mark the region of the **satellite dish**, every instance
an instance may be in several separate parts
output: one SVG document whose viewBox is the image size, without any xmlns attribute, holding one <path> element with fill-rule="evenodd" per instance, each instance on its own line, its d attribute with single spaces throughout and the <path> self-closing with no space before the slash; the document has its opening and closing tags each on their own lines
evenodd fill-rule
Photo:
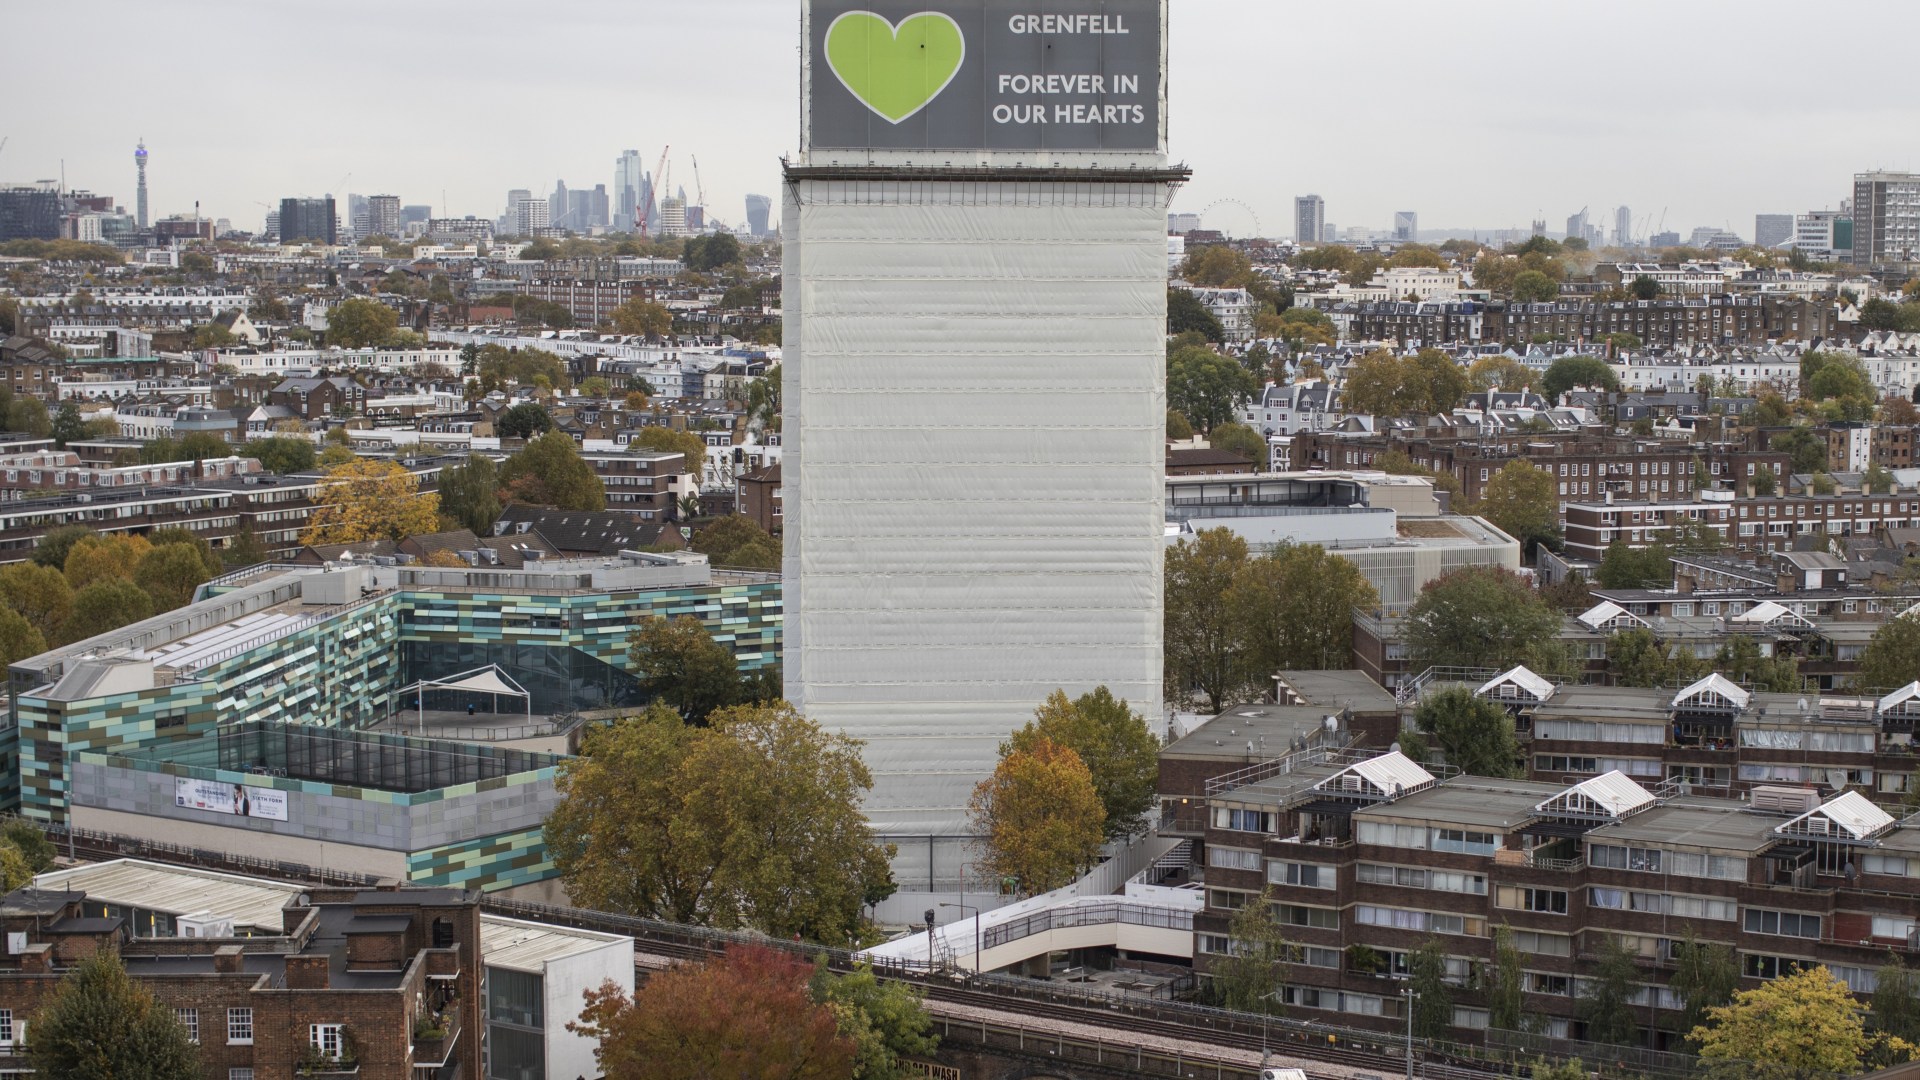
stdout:
<svg viewBox="0 0 1920 1080">
<path fill-rule="evenodd" d="M 1396 741 L 1390 745 L 1390 753 L 1402 753 L 1402 746 L 1400 742 Z"/>
</svg>

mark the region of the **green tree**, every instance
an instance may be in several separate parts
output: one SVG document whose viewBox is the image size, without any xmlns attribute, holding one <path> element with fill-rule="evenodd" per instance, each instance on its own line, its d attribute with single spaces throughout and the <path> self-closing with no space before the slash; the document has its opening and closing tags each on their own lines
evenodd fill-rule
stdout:
<svg viewBox="0 0 1920 1080">
<path fill-rule="evenodd" d="M 1205 347 L 1187 347 L 1179 350 L 1169 358 L 1167 368 L 1168 403 L 1194 423 L 1208 430 L 1231 419 L 1236 409 L 1260 389 L 1252 374 L 1237 362 Z"/>
<path fill-rule="evenodd" d="M 1777 489 L 1777 479 L 1773 469 L 1763 465 L 1758 468 L 1750 483 L 1753 495 L 1764 497 L 1770 497 L 1774 495 Z"/>
<path fill-rule="evenodd" d="M 1002 756 L 1018 751 L 1032 752 L 1040 739 L 1048 739 L 1075 752 L 1087 768 L 1103 811 L 1103 831 L 1108 840 L 1133 835 L 1146 829 L 1149 811 L 1156 805 L 1159 743 L 1142 715 L 1130 709 L 1126 699 L 1116 699 L 1104 685 L 1070 700 L 1058 689 L 1035 711 L 1035 717 L 1000 747 Z"/>
<path fill-rule="evenodd" d="M 1890 953 L 1887 962 L 1877 969 L 1875 987 L 1871 1000 L 1871 1018 L 1875 1030 L 1911 1043 L 1920 1043 L 1920 973 L 1906 966 L 1897 954 Z"/>
<path fill-rule="evenodd" d="M 741 688 L 737 662 L 731 649 L 715 640 L 698 618 L 682 614 L 670 621 L 662 615 L 649 616 L 628 635 L 628 664 L 638 677 L 642 690 L 674 708 L 681 716 L 694 723 L 703 722 L 713 711 L 738 702 Z"/>
<path fill-rule="evenodd" d="M 1664 544 L 1656 543 L 1643 547 L 1635 547 L 1623 538 L 1611 542 L 1605 550 L 1595 575 L 1601 588 L 1614 589 L 1658 588 L 1670 584 L 1673 578 L 1671 559 L 1672 551 Z"/>
<path fill-rule="evenodd" d="M 34 1014 L 27 1038 L 27 1055 L 35 1072 L 45 1076 L 89 1080 L 117 1080 L 134 1076 L 146 1080 L 199 1080 L 203 1076 L 197 1049 L 171 1009 L 160 1005 L 152 994 L 128 975 L 116 951 L 104 950 L 91 954 L 64 976 L 47 1002 Z"/>
<path fill-rule="evenodd" d="M 374 300 L 363 298 L 355 298 L 342 301 L 330 308 L 327 314 L 327 345 L 351 349 L 382 345 L 396 329 L 398 320 L 395 311 Z"/>
<path fill-rule="evenodd" d="M 1408 956 L 1409 988 L 1413 993 L 1413 1026 L 1416 1037 L 1428 1039 L 1444 1038 L 1450 1034 L 1453 1023 L 1453 994 L 1446 975 L 1446 953 L 1438 938 L 1430 935 Z"/>
<path fill-rule="evenodd" d="M 1578 386 L 1595 387 L 1611 391 L 1619 389 L 1618 377 L 1604 361 L 1591 356 L 1574 356 L 1556 360 L 1548 369 L 1541 382 L 1541 393 L 1552 402 L 1557 402 L 1563 393 Z"/>
<path fill-rule="evenodd" d="M 1511 778 L 1523 775 L 1517 763 L 1520 751 L 1512 716 L 1500 705 L 1476 696 L 1467 687 L 1451 686 L 1422 696 L 1414 714 L 1415 729 L 1429 736 L 1446 755 L 1447 762 L 1472 775 Z"/>
<path fill-rule="evenodd" d="M 1590 1080 L 1592 1073 L 1585 1068 L 1580 1058 L 1576 1057 L 1556 1063 L 1543 1056 L 1535 1059 L 1530 1068 L 1530 1080 Z"/>
<path fill-rule="evenodd" d="M 689 725 L 663 706 L 588 732 L 579 756 L 564 763 L 556 784 L 561 798 L 545 825 L 545 839 L 571 899 L 580 906 L 701 925 L 753 928 L 773 936 L 846 944 L 860 929 L 862 907 L 890 895 L 889 850 L 877 842 L 861 811 L 861 800 L 873 784 L 856 740 L 827 732 L 782 702 L 717 710 L 702 726 Z"/>
<path fill-rule="evenodd" d="M 151 597 L 132 581 L 120 578 L 95 580 L 75 593 L 72 614 L 61 626 L 61 637 L 64 643 L 77 642 L 150 617 L 153 613 Z"/>
<path fill-rule="evenodd" d="M 682 261 L 688 270 L 702 273 L 715 271 L 742 261 L 742 250 L 737 239 L 730 233 L 719 232 L 700 237 L 686 238 Z"/>
<path fill-rule="evenodd" d="M 1636 954 L 1614 935 L 1603 935 L 1604 939 L 1594 971 L 1578 1001 L 1577 1011 L 1586 1028 L 1586 1039 L 1595 1042 L 1628 1045 L 1634 1043 L 1636 1036 L 1636 1019 L 1632 999 L 1638 991 L 1639 972 Z"/>
<path fill-rule="evenodd" d="M 1816 473 L 1825 470 L 1828 460 L 1826 439 L 1816 435 L 1809 426 L 1797 425 L 1787 431 L 1775 435 L 1770 441 L 1771 449 L 1788 454 L 1791 471 L 1799 473 Z"/>
<path fill-rule="evenodd" d="M 1882 624 L 1875 632 L 1861 656 L 1856 681 L 1862 690 L 1888 690 L 1901 687 L 1920 678 L 1920 615 L 1904 614 Z"/>
<path fill-rule="evenodd" d="M 62 570 L 67 557 L 74 544 L 82 538 L 94 535 L 91 529 L 83 525 L 66 525 L 50 530 L 42 536 L 39 543 L 32 552 L 31 559 L 34 563 Z"/>
<path fill-rule="evenodd" d="M 1427 584 L 1406 615 L 1404 637 L 1415 672 L 1430 666 L 1504 667 L 1519 663 L 1541 670 L 1555 669 L 1559 663 L 1556 638 L 1562 619 L 1517 574 L 1494 566 L 1471 566 L 1457 569 Z"/>
<path fill-rule="evenodd" d="M 779 570 L 782 558 L 782 541 L 772 536 L 753 519 L 743 515 L 736 514 L 718 518 L 701 527 L 695 532 L 690 545 L 692 550 L 707 555 L 711 565 L 745 569 Z"/>
<path fill-rule="evenodd" d="M 36 438 L 46 438 L 52 434 L 52 424 L 45 404 L 35 398 L 20 396 L 13 399 L 6 415 L 7 427 L 10 431 L 27 434 Z"/>
<path fill-rule="evenodd" d="M 1225 598 L 1249 555 L 1245 541 L 1224 528 L 1201 530 L 1190 540 L 1184 538 L 1167 550 L 1164 560 L 1164 661 L 1168 695 L 1176 702 L 1185 702 L 1195 690 L 1204 696 L 1209 711 L 1218 713 L 1237 697 L 1243 686 L 1244 663 L 1237 654 L 1241 631 Z"/>
<path fill-rule="evenodd" d="M 1218 318 L 1207 309 L 1191 291 L 1181 288 L 1169 288 L 1167 292 L 1168 335 L 1196 333 L 1202 336 L 1206 342 L 1223 343 L 1225 336 L 1224 329 Z"/>
<path fill-rule="evenodd" d="M 460 465 L 444 469 L 438 478 L 439 510 L 443 525 L 449 528 L 465 528 L 479 536 L 491 535 L 494 523 L 499 519 L 502 509 L 497 493 L 500 486 L 499 471 L 492 459 L 480 454 L 471 455 Z"/>
<path fill-rule="evenodd" d="M 556 429 L 534 438 L 498 468 L 499 484 L 516 500 L 565 510 L 598 511 L 607 509 L 604 483 L 580 455 L 570 435 Z"/>
<path fill-rule="evenodd" d="M 551 430 L 554 422 L 548 412 L 542 405 L 532 402 L 521 402 L 508 409 L 501 415 L 495 429 L 501 438 L 511 438 L 528 439 Z"/>
<path fill-rule="evenodd" d="M 246 447 L 247 454 L 259 460 L 262 466 L 273 473 L 284 475 L 314 469 L 316 460 L 316 451 L 312 442 L 304 438 L 288 436 L 277 436 L 249 442 Z"/>
<path fill-rule="evenodd" d="M 213 575 L 198 551 L 186 544 L 169 544 L 154 548 L 141 558 L 134 571 L 133 581 L 151 598 L 154 612 L 173 610 L 190 602 L 197 588 Z"/>
<path fill-rule="evenodd" d="M 40 630 L 19 613 L 9 607 L 0 607 L 0 670 L 18 661 L 46 652 L 47 640 Z"/>
<path fill-rule="evenodd" d="M 906 1065 L 907 1058 L 933 1055 L 940 1044 L 919 989 L 896 980 L 879 981 L 870 966 L 862 962 L 842 976 L 828 971 L 823 957 L 817 960 L 809 988 L 812 998 L 834 1010 L 840 1034 L 857 1046 L 851 1080 L 906 1080 L 919 1074 Z"/>
<path fill-rule="evenodd" d="M 1555 483 L 1550 472 L 1515 459 L 1502 468 L 1486 485 L 1476 512 L 1523 544 L 1528 551 L 1536 550 L 1539 544 L 1553 542 L 1559 535 L 1559 499 Z"/>
<path fill-rule="evenodd" d="M 1249 285 L 1255 276 L 1251 260 L 1244 254 L 1226 245 L 1211 244 L 1191 249 L 1183 263 L 1180 276 L 1194 285 L 1218 288 L 1240 288 Z"/>
<path fill-rule="evenodd" d="M 1559 284 L 1539 270 L 1525 270 L 1517 274 L 1513 279 L 1512 292 L 1514 299 L 1521 302 L 1543 302 L 1552 300 L 1559 295 Z"/>
<path fill-rule="evenodd" d="M 1343 400 L 1348 411 L 1383 416 L 1397 416 L 1428 411 L 1429 395 L 1425 370 L 1411 358 L 1398 358 L 1386 349 L 1375 349 L 1352 362 L 1347 368 Z"/>
<path fill-rule="evenodd" d="M 1761 655 L 1759 644 L 1746 634 L 1729 637 L 1716 652 L 1712 668 L 1743 685 L 1765 692 L 1783 693 L 1792 692 L 1802 687 L 1796 659 L 1790 654 Z"/>
<path fill-rule="evenodd" d="M 1683 1001 L 1678 1030 L 1689 1034 L 1706 1020 L 1708 1010 L 1728 1004 L 1739 985 L 1740 975 L 1736 954 L 1730 946 L 1715 942 L 1701 942 L 1695 937 L 1692 926 L 1687 925 L 1682 939 L 1676 946 L 1675 970 L 1668 986 Z"/>
<path fill-rule="evenodd" d="M 1175 409 L 1168 409 L 1166 415 L 1166 439 L 1174 441 L 1184 441 L 1192 438 L 1194 433 L 1189 421 Z"/>
<path fill-rule="evenodd" d="M 19 615 L 47 641 L 57 640 L 61 627 L 72 611 L 73 591 L 64 574 L 55 568 L 30 562 L 12 564 L 0 569 L 0 604 Z"/>
<path fill-rule="evenodd" d="M 1690 1036 L 1704 1060 L 1760 1063 L 1798 1075 L 1848 1075 L 1859 1072 L 1872 1042 L 1863 1024 L 1863 1010 L 1847 986 L 1822 965 L 1813 965 L 1776 978 L 1755 989 L 1737 991 L 1729 1004 L 1707 1010 L 1709 1022 L 1694 1028 Z"/>
<path fill-rule="evenodd" d="M 1379 603 L 1376 591 L 1353 562 L 1318 545 L 1281 543 L 1264 556 L 1243 561 L 1236 567 L 1222 604 L 1238 634 L 1231 647 L 1245 684 L 1264 684 L 1277 671 L 1341 669 L 1353 666 L 1352 615 L 1356 609 L 1371 609 Z"/>
<path fill-rule="evenodd" d="M 1015 881 L 1019 890 L 1034 896 L 1069 884 L 1095 861 L 1104 836 L 1104 812 L 1089 768 L 1072 749 L 1044 736 L 1035 736 L 1023 750 L 1008 746 L 991 775 L 976 786 L 969 803 L 969 818 L 974 835 L 981 837 L 978 867 L 992 878 Z"/>
<path fill-rule="evenodd" d="M 1518 947 L 1511 927 L 1503 923 L 1492 930 L 1492 960 L 1487 972 L 1485 983 L 1486 998 L 1489 1010 L 1489 1028 L 1502 1031 L 1520 1031 L 1526 1023 L 1525 1002 L 1525 956 Z"/>
<path fill-rule="evenodd" d="M 1892 473 L 1877 463 L 1872 463 L 1863 475 L 1862 484 L 1866 491 L 1872 494 L 1883 495 L 1891 493 L 1894 487 L 1895 479 Z"/>
<path fill-rule="evenodd" d="M 707 445 L 704 439 L 694 433 L 669 427 L 663 424 L 654 424 L 643 427 L 629 445 L 634 449 L 674 453 L 680 453 L 684 456 L 687 471 L 699 475 L 706 457 Z"/>
<path fill-rule="evenodd" d="M 1220 423 L 1208 433 L 1208 439 L 1213 449 L 1236 454 L 1246 458 L 1260 471 L 1267 471 L 1269 448 L 1266 440 L 1247 425 L 1236 422 Z"/>
<path fill-rule="evenodd" d="M 58 448 L 65 449 L 69 443 L 84 438 L 84 422 L 75 403 L 71 401 L 63 402 L 51 421 L 50 434 Z"/>
<path fill-rule="evenodd" d="M 46 870 L 52 866 L 58 854 L 57 850 L 42 830 L 31 822 L 21 819 L 16 819 L 0 827 L 0 838 L 21 854 L 31 873 L 37 874 Z"/>
<path fill-rule="evenodd" d="M 1228 952 L 1208 958 L 1207 973 L 1212 998 L 1223 1007 L 1231 1010 L 1277 1015 L 1284 1011 L 1279 995 L 1285 984 L 1286 964 L 1294 961 L 1298 951 L 1288 943 L 1271 907 L 1271 890 L 1267 890 L 1256 900 L 1250 900 L 1233 914 L 1228 926 Z"/>
</svg>

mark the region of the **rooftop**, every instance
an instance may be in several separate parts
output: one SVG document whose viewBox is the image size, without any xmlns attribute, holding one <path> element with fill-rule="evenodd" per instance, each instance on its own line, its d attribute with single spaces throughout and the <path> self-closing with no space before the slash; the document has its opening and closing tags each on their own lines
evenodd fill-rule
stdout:
<svg viewBox="0 0 1920 1080">
<path fill-rule="evenodd" d="M 1467 826 L 1499 832 L 1511 831 L 1538 815 L 1537 806 L 1564 790 L 1564 786 L 1550 783 L 1468 776 L 1462 776 L 1390 802 L 1367 807 L 1355 813 L 1356 819 Z"/>
<path fill-rule="evenodd" d="M 1739 809 L 1737 804 L 1722 800 L 1693 797 L 1677 799 L 1615 823 L 1603 825 L 1587 834 L 1590 842 L 1637 844 L 1666 847 L 1698 848 L 1745 856 L 1760 851 L 1779 839 L 1774 830 L 1786 819 Z"/>
</svg>

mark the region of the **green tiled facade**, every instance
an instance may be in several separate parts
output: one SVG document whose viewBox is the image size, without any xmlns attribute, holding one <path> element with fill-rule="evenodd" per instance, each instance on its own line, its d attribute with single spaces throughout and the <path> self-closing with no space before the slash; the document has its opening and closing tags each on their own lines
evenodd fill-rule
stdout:
<svg viewBox="0 0 1920 1080">
<path fill-rule="evenodd" d="M 534 883 L 555 876 L 556 870 L 545 849 L 541 829 L 532 829 L 519 832 L 495 835 L 408 854 L 408 878 L 410 883 L 423 886 L 443 886 L 480 889 L 490 891 Z"/>
</svg>

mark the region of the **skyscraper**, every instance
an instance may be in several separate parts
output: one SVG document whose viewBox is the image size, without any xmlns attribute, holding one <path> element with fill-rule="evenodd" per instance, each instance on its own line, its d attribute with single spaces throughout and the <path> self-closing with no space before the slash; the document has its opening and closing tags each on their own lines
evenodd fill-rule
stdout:
<svg viewBox="0 0 1920 1080">
<path fill-rule="evenodd" d="M 1620 247 L 1629 247 L 1632 243 L 1632 221 L 1630 208 L 1624 205 L 1617 208 L 1615 212 L 1615 222 L 1612 240 L 1613 245 Z"/>
<path fill-rule="evenodd" d="M 658 234 L 665 237 L 680 237 L 688 234 L 687 209 L 684 197 L 670 197 L 660 200 Z"/>
<path fill-rule="evenodd" d="M 513 205 L 513 224 L 511 230 L 513 234 L 526 237 L 539 236 L 550 228 L 549 201 L 526 194 Z"/>
<path fill-rule="evenodd" d="M 569 217 L 569 192 L 564 180 L 556 181 L 555 189 L 548 197 L 548 220 L 552 227 L 565 230 L 576 228 Z"/>
<path fill-rule="evenodd" d="M 1566 239 L 1583 239 L 1587 238 L 1588 214 L 1587 208 L 1583 207 L 1581 211 L 1569 216 L 1566 222 Z"/>
<path fill-rule="evenodd" d="M 1394 216 L 1393 237 L 1397 242 L 1414 242 L 1418 240 L 1417 211 L 1397 211 Z"/>
<path fill-rule="evenodd" d="M 1309 194 L 1295 198 L 1296 244 L 1306 244 L 1320 242 L 1325 238 L 1325 202 L 1318 194 Z"/>
<path fill-rule="evenodd" d="M 1049 65 L 1134 87 L 1121 119 L 993 131 L 975 95 L 932 93 L 908 123 L 899 123 L 827 73 L 826 26 L 849 0 L 809 0 L 802 13 L 808 57 L 803 145 L 783 173 L 785 614 L 783 665 L 787 698 L 825 728 L 860 739 L 875 784 L 864 805 L 876 832 L 897 844 L 895 909 L 919 914 L 924 893 L 961 888 L 975 859 L 967 807 L 973 787 L 993 771 L 997 749 L 1055 689 L 1074 697 L 1102 684 L 1154 722 L 1160 719 L 1165 383 L 1166 209 L 1186 170 L 1166 166 L 1161 4 L 1156 0 L 1049 2 L 1048 12 L 1093 10 L 1125 23 L 1130 36 L 1063 35 L 1048 40 Z M 983 0 L 949 0 L 940 7 L 965 44 L 954 85 L 988 86 L 1034 62 Z M 1070 385 L 1098 385 L 1101 393 L 1060 395 Z M 1051 165 L 1057 148 L 1075 150 L 1067 164 Z"/>
<path fill-rule="evenodd" d="M 766 236 L 769 231 L 771 200 L 767 195 L 749 194 L 745 198 L 745 209 L 749 232 L 752 236 Z"/>
<path fill-rule="evenodd" d="M 616 162 L 614 180 L 610 194 L 612 202 L 612 227 L 619 232 L 634 232 L 637 226 L 636 208 L 644 175 L 638 150 L 624 150 Z"/>
<path fill-rule="evenodd" d="M 393 195 L 373 195 L 367 199 L 368 236 L 378 236 L 395 239 L 403 234 L 400 198 Z"/>
<path fill-rule="evenodd" d="M 1852 208 L 1852 261 L 1856 266 L 1920 268 L 1920 173 L 1876 171 L 1855 175 Z"/>
<path fill-rule="evenodd" d="M 1766 250 L 1786 244 L 1794 238 L 1794 216 L 1790 214 L 1756 214 L 1754 240 L 1755 246 Z"/>
<path fill-rule="evenodd" d="M 332 245 L 338 243 L 338 225 L 334 198 L 330 195 L 321 198 L 283 198 L 280 205 L 279 222 L 279 237 L 282 244 L 307 243 L 321 243 Z"/>
<path fill-rule="evenodd" d="M 149 155 L 142 138 L 137 144 L 135 159 L 137 171 L 137 226 L 144 231 L 149 225 L 149 211 L 147 177 L 146 169 Z"/>
</svg>

